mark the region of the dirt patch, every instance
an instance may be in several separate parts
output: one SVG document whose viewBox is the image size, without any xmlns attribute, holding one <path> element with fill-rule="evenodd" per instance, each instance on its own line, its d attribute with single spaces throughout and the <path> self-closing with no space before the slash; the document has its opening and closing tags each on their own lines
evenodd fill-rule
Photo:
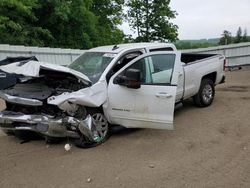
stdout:
<svg viewBox="0 0 250 188">
<path fill-rule="evenodd" d="M 0 110 L 1 112 L 4 108 L 5 110 L 6 105 L 5 107 L 5 102 L 4 101 L 0 99 Z"/>
<path fill-rule="evenodd" d="M 217 91 L 221 91 L 236 92 L 248 92 L 250 87 L 250 86 L 242 86 L 232 85 L 234 86 L 229 86 L 222 88 L 218 88 Z"/>
<path fill-rule="evenodd" d="M 241 99 L 246 100 L 250 100 L 250 97 L 240 97 Z"/>
<path fill-rule="evenodd" d="M 195 143 L 191 142 L 188 142 L 186 145 L 187 149 L 190 150 L 194 149 L 195 147 Z"/>
<path fill-rule="evenodd" d="M 226 128 L 222 127 L 221 126 L 218 130 L 221 134 L 226 135 L 228 131 Z"/>
</svg>

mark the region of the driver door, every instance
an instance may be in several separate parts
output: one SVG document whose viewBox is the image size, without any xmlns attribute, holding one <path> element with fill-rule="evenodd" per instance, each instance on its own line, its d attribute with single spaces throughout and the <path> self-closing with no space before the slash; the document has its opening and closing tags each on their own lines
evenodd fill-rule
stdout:
<svg viewBox="0 0 250 188">
<path fill-rule="evenodd" d="M 115 74 L 111 78 L 108 87 L 108 99 L 106 109 L 106 114 L 109 120 L 112 124 L 116 124 L 124 126 L 128 128 L 148 128 L 172 130 L 173 128 L 173 119 L 177 86 L 178 78 L 178 74 L 180 66 L 180 53 L 172 52 L 153 52 L 140 56 L 129 63 Z M 140 88 L 134 89 L 118 84 L 116 80 L 119 76 L 123 76 L 127 70 L 135 69 L 140 70 Z"/>
</svg>

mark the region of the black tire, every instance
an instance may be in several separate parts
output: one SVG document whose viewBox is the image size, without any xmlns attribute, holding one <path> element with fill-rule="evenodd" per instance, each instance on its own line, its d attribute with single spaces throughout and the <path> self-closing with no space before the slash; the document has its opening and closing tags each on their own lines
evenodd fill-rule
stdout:
<svg viewBox="0 0 250 188">
<path fill-rule="evenodd" d="M 206 107 L 211 105 L 214 99 L 215 94 L 215 90 L 213 81 L 209 79 L 202 79 L 199 91 L 193 98 L 194 104 L 199 107 Z"/>
<path fill-rule="evenodd" d="M 74 139 L 74 143 L 77 147 L 84 148 L 90 148 L 95 147 L 105 142 L 110 136 L 110 126 L 106 118 L 102 112 L 98 112 L 94 113 L 91 113 L 92 118 L 97 119 L 95 118 L 98 114 L 100 116 L 105 123 L 105 135 L 103 131 L 102 137 L 99 131 L 98 132 L 99 135 L 101 139 L 100 141 L 96 142 L 91 141 L 83 135 L 82 135 L 79 130 L 80 138 L 78 139 Z M 101 124 L 100 126 L 102 126 Z M 102 131 L 101 129 L 100 131 Z"/>
</svg>

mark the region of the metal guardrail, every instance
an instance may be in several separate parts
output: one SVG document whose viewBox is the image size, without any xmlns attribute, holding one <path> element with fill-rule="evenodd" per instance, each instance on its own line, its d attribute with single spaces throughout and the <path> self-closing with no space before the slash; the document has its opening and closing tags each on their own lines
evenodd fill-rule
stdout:
<svg viewBox="0 0 250 188">
<path fill-rule="evenodd" d="M 29 56 L 33 55 L 37 57 L 39 61 L 43 61 L 57 64 L 62 65 L 67 65 L 77 58 L 80 54 L 84 53 L 84 50 L 74 49 L 49 48 L 18 46 L 4 44 L 0 44 L 0 60 L 4 59 L 8 56 Z M 250 42 L 244 43 L 228 45 L 215 47 L 196 49 L 182 50 L 182 52 L 195 53 L 202 53 L 221 54 L 225 56 L 228 60 L 229 66 L 233 66 L 246 65 L 250 64 Z"/>
<path fill-rule="evenodd" d="M 71 49 L 51 48 L 29 47 L 25 46 L 17 46 L 13 45 L 1 44 L 0 47 L 0 60 L 7 58 L 5 57 L 22 56 L 36 56 L 40 62 L 41 61 L 48 62 L 61 65 L 67 65 L 77 58 L 80 55 L 85 51 L 83 50 L 75 49 Z"/>
</svg>

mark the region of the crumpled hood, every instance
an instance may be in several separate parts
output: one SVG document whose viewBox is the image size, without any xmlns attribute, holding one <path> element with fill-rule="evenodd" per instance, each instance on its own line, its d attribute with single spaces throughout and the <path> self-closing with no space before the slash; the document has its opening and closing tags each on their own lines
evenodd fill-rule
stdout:
<svg viewBox="0 0 250 188">
<path fill-rule="evenodd" d="M 70 68 L 58 65 L 42 62 L 30 61 L 26 63 L 18 62 L 3 66 L 0 66 L 0 69 L 5 72 L 10 73 L 23 75 L 29 77 L 39 77 L 40 70 L 47 70 L 66 73 L 71 74 L 77 78 L 88 84 L 88 87 L 78 90 L 74 92 L 65 92 L 59 95 L 51 96 L 47 99 L 47 103 L 58 106 L 61 110 L 67 111 L 69 105 L 68 102 L 76 104 L 81 105 L 92 107 L 98 107 L 106 101 L 107 97 L 107 82 L 103 81 L 93 84 L 95 85 L 90 85 L 91 82 L 88 77 L 81 73 Z"/>
<path fill-rule="evenodd" d="M 8 65 L 0 66 L 0 69 L 5 72 L 10 73 L 20 74 L 25 76 L 34 77 L 38 77 L 40 76 L 39 73 L 41 69 L 49 70 L 53 70 L 59 72 L 63 72 L 71 74 L 82 80 L 86 82 L 91 83 L 91 82 L 87 76 L 79 72 L 64 66 L 48 63 L 44 62 L 30 61 L 26 63 L 19 62 L 15 63 L 13 63 Z"/>
</svg>

